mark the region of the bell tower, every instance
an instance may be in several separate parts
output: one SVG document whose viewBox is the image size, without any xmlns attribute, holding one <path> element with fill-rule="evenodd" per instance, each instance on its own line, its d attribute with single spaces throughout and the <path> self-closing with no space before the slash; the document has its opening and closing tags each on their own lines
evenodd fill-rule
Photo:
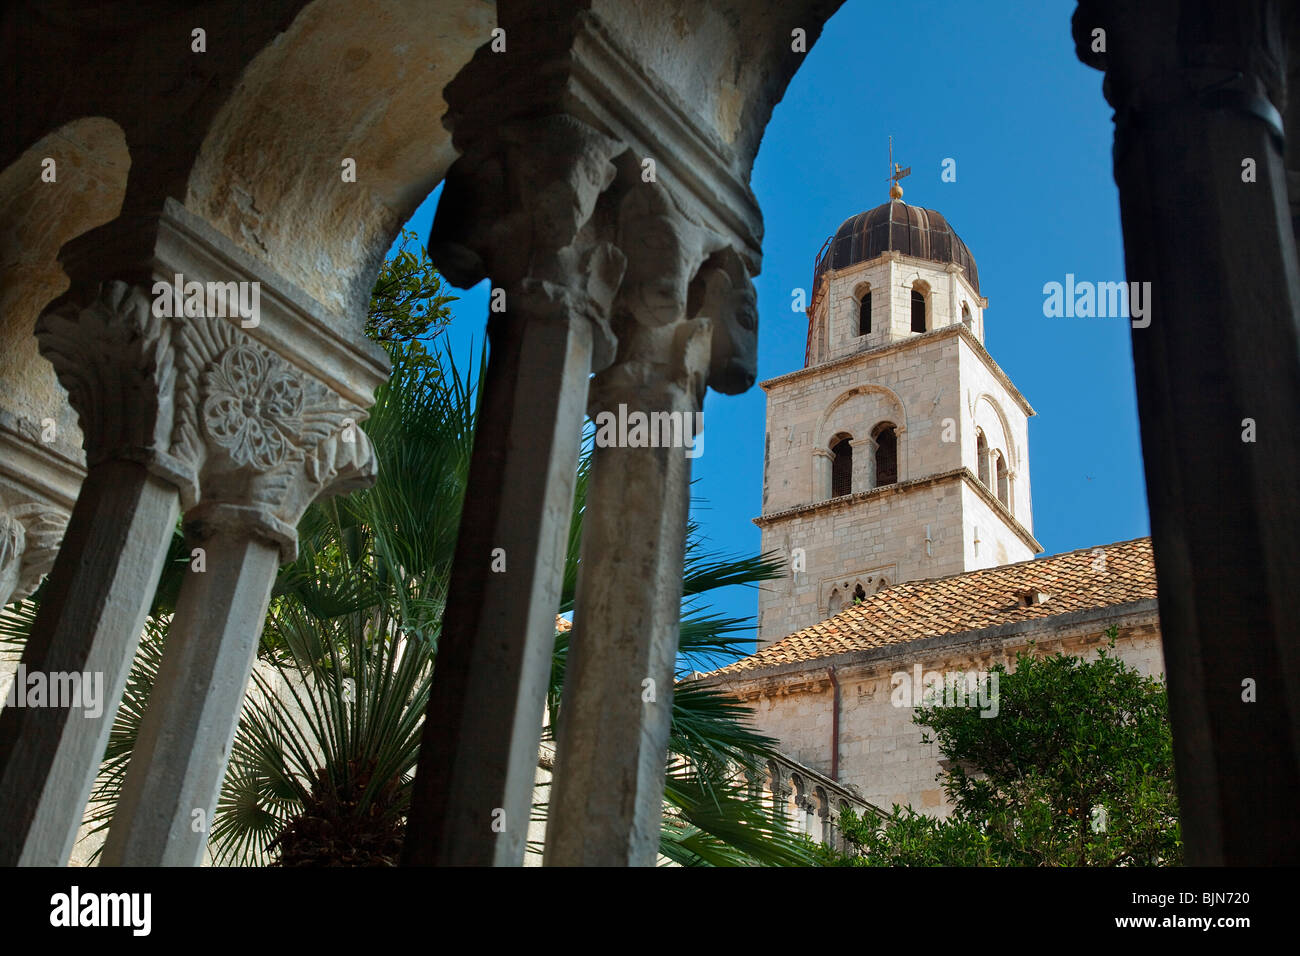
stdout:
<svg viewBox="0 0 1300 956">
<path fill-rule="evenodd" d="M 984 348 L 985 299 L 972 253 L 937 211 L 904 204 L 899 180 L 907 173 L 891 163 L 890 201 L 844 221 L 816 257 L 804 367 L 761 383 L 768 400 L 762 515 L 754 520 L 762 528 L 762 550 L 785 556 L 789 574 L 760 591 L 759 647 L 829 617 L 856 599 L 897 584 L 1029 559 L 1043 550 L 1032 534 L 1027 422 L 1034 410 Z"/>
</svg>

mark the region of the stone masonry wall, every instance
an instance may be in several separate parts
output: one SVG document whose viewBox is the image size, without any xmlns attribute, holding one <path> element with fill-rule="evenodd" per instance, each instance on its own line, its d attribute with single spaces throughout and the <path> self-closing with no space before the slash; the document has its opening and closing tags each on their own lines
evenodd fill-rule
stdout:
<svg viewBox="0 0 1300 956">
<path fill-rule="evenodd" d="M 839 782 L 858 786 L 864 799 L 887 809 L 897 802 L 940 817 L 950 812 L 939 781 L 940 755 L 936 745 L 921 743 L 922 729 L 912 722 L 912 709 L 891 705 L 892 675 L 901 671 L 911 675 L 916 663 L 925 671 L 986 670 L 994 663 L 1005 662 L 1013 670 L 1016 653 L 1028 646 L 1026 635 L 986 642 L 921 653 L 900 645 L 897 654 L 866 666 L 840 668 L 836 674 L 842 689 Z M 832 691 L 825 665 L 809 665 L 807 681 L 790 681 L 755 694 L 753 688 L 741 695 L 751 700 L 756 728 L 777 739 L 784 754 L 826 775 L 831 771 Z M 1115 653 L 1119 658 L 1145 675 L 1164 675 L 1164 666 L 1158 624 L 1152 611 L 1147 622 L 1121 627 Z M 1038 634 L 1037 651 L 1041 657 L 1062 651 L 1092 659 L 1103 645 L 1104 623 L 1079 632 L 1057 635 L 1049 630 Z"/>
</svg>

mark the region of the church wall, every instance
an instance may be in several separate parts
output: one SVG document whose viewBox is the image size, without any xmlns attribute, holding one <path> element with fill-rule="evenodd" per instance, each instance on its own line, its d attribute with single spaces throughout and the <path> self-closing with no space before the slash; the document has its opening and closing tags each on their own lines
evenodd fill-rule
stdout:
<svg viewBox="0 0 1300 956">
<path fill-rule="evenodd" d="M 1016 654 L 1036 635 L 1039 657 L 1062 652 L 1092 659 L 1104 644 L 1105 621 L 1058 632 L 1046 630 L 926 652 L 902 644 L 894 655 L 865 665 L 843 666 L 836 670 L 841 689 L 839 782 L 858 787 L 864 800 L 886 809 L 897 803 L 937 816 L 946 816 L 950 810 L 938 780 L 941 755 L 936 744 L 921 743 L 922 729 L 912 722 L 912 708 L 892 706 L 893 673 L 904 672 L 911 676 L 918 662 L 923 673 L 933 670 L 986 670 L 995 663 L 1004 663 L 1013 671 Z M 752 700 L 755 728 L 778 739 L 783 753 L 821 773 L 830 774 L 833 695 L 827 672 L 830 661 L 807 665 L 807 680 L 788 679 L 783 686 L 775 682 Z M 1156 614 L 1152 612 L 1130 615 L 1121 627 L 1114 654 L 1145 675 L 1163 675 L 1164 667 Z"/>
<path fill-rule="evenodd" d="M 1033 549 L 1013 531 L 1000 509 L 990 503 L 975 489 L 963 483 L 961 491 L 964 518 L 963 541 L 965 570 L 974 570 L 1029 560 L 1035 557 Z"/>
<path fill-rule="evenodd" d="M 803 548 L 806 570 L 766 584 L 760 594 L 760 646 L 829 617 L 827 602 L 834 584 L 848 582 L 849 604 L 856 576 L 877 578 L 875 582 L 864 582 L 867 595 L 874 592 L 883 573 L 888 584 L 958 573 L 964 569 L 961 481 L 954 477 L 903 492 L 884 492 L 880 497 L 833 506 L 827 509 L 790 517 L 763 529 L 762 551 L 777 551 L 789 559 L 795 548 Z M 928 524 L 932 541 L 931 554 L 927 555 L 925 537 Z"/>
</svg>

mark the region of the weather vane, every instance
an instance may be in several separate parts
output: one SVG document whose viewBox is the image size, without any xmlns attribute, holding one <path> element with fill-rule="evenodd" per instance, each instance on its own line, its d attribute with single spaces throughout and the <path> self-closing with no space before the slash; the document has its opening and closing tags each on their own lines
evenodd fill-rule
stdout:
<svg viewBox="0 0 1300 956">
<path fill-rule="evenodd" d="M 890 195 L 891 200 L 902 199 L 903 191 L 898 181 L 911 174 L 911 166 L 903 168 L 892 160 L 892 134 L 889 138 L 889 166 L 890 172 L 889 181 L 891 182 Z"/>
</svg>

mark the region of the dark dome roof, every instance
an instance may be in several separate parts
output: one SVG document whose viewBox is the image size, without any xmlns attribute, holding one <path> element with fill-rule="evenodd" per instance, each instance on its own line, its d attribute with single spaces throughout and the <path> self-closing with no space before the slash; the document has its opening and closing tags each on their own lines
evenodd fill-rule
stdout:
<svg viewBox="0 0 1300 956">
<path fill-rule="evenodd" d="M 894 200 L 844 221 L 818 257 L 815 269 L 815 283 L 826 269 L 840 269 L 875 258 L 888 250 L 941 263 L 954 263 L 963 267 L 967 279 L 975 290 L 979 292 L 978 272 L 971 252 L 940 213 Z"/>
</svg>

